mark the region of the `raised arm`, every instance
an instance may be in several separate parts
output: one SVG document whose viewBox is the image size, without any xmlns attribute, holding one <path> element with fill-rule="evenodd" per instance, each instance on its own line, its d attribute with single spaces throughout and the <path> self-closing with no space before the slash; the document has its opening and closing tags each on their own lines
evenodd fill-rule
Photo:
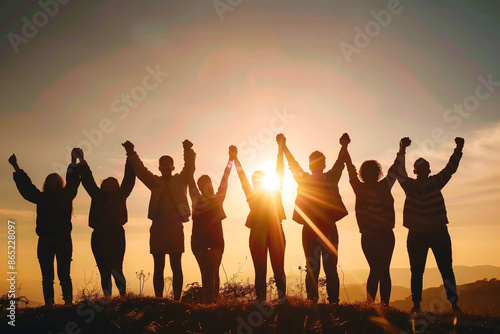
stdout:
<svg viewBox="0 0 500 334">
<path fill-rule="evenodd" d="M 67 169 L 66 178 L 66 185 L 64 188 L 64 192 L 69 198 L 73 199 L 77 196 L 77 191 L 81 181 L 79 171 L 81 162 L 84 161 L 83 154 L 83 150 L 80 148 L 74 148 L 72 151 L 72 161 L 69 165 Z M 80 164 L 76 164 L 76 160 L 78 157 Z"/>
<path fill-rule="evenodd" d="M 228 184 L 228 180 L 232 167 L 234 163 L 234 158 L 235 158 L 237 154 L 237 150 L 235 146 L 231 145 L 229 148 L 229 158 L 227 163 L 218 189 L 217 194 L 216 194 L 221 202 L 224 201 L 226 195 Z"/>
<path fill-rule="evenodd" d="M 184 157 L 184 165 L 183 169 L 180 174 L 186 181 L 188 184 L 193 177 L 195 169 L 195 159 L 196 155 L 193 149 L 192 148 L 193 144 L 188 140 L 183 141 Z"/>
<path fill-rule="evenodd" d="M 237 156 L 237 149 L 236 152 L 234 156 L 234 163 L 243 189 L 247 199 L 247 201 L 250 200 L 252 193 L 252 188 L 240 163 Z"/>
<path fill-rule="evenodd" d="M 84 158 L 84 154 L 82 148 L 74 148 L 72 151 L 72 163 L 68 169 L 68 173 L 78 172 L 81 181 L 83 185 L 90 197 L 95 197 L 100 191 L 93 177 L 92 172 L 90 168 Z M 68 187 L 68 186 L 65 187 L 66 191 L 74 192 L 73 186 Z M 69 182 L 72 176 L 67 176 L 67 181 Z M 80 162 L 77 166 L 76 161 L 77 157 Z M 72 168 L 75 166 L 76 164 L 76 168 Z M 76 192 L 74 194 L 76 197 Z M 71 197 L 73 194 L 70 194 Z"/>
<path fill-rule="evenodd" d="M 357 191 L 360 182 L 356 168 L 352 163 L 352 160 L 348 151 L 348 146 L 351 141 L 347 133 L 346 133 L 341 137 L 340 142 L 342 146 L 341 151 L 342 154 L 340 155 L 338 160 L 342 161 L 346 166 L 348 171 L 350 184 L 355 192 Z"/>
<path fill-rule="evenodd" d="M 436 176 L 440 182 L 443 187 L 446 183 L 450 180 L 452 176 L 457 170 L 463 153 L 462 152 L 464 145 L 464 139 L 460 137 L 455 138 L 456 147 L 447 164 L 443 170 L 439 172 Z"/>
<path fill-rule="evenodd" d="M 405 164 L 405 160 L 406 148 L 411 145 L 411 141 L 409 137 L 405 137 L 400 140 L 399 149 L 395 160 L 393 164 L 389 169 L 387 174 L 386 181 L 389 182 L 389 185 L 394 183 L 396 179 L 404 189 L 406 179 L 408 179 L 408 175 L 406 171 Z"/>
<path fill-rule="evenodd" d="M 133 168 L 128 158 L 127 159 L 125 164 L 125 168 L 124 175 L 120 188 L 121 193 L 122 192 L 125 197 L 128 197 L 133 189 L 135 184 L 136 176 Z"/>
<path fill-rule="evenodd" d="M 339 153 L 339 156 L 337 160 L 339 160 L 344 163 L 348 165 L 352 165 L 352 161 L 350 155 L 348 151 L 348 145 L 350 144 L 351 140 L 348 134 L 344 133 L 340 139 L 341 149 Z"/>
<path fill-rule="evenodd" d="M 37 204 L 39 200 L 41 193 L 38 189 L 34 186 L 29 177 L 18 165 L 16 156 L 13 153 L 8 160 L 13 167 L 15 171 L 13 174 L 14 180 L 19 191 L 22 197 L 30 202 Z"/>
<path fill-rule="evenodd" d="M 339 140 L 341 147 L 339 151 L 338 157 L 332 168 L 327 172 L 326 171 L 325 176 L 329 182 L 337 184 L 339 181 L 343 171 L 344 167 L 344 158 L 346 154 L 347 150 L 347 146 L 350 142 L 350 139 L 347 133 L 344 133 Z"/>
<path fill-rule="evenodd" d="M 283 188 L 284 168 L 284 148 L 286 145 L 286 139 L 284 135 L 280 133 L 281 134 L 278 134 L 276 138 L 278 145 L 278 151 L 276 169 L 275 173 L 277 178 L 279 182 L 279 188 L 281 192 Z"/>
<path fill-rule="evenodd" d="M 196 206 L 196 205 L 200 199 L 201 199 L 202 195 L 199 190 L 193 177 L 192 176 L 190 180 L 188 180 L 188 189 L 192 204 L 193 210 L 195 210 Z"/>
<path fill-rule="evenodd" d="M 15 171 L 15 172 L 19 172 L 21 170 L 17 162 L 17 158 L 14 153 L 9 158 L 8 160 L 9 162 L 13 167 Z"/>
<path fill-rule="evenodd" d="M 135 173 L 138 178 L 151 190 L 154 185 L 155 180 L 156 176 L 146 168 L 143 163 L 134 149 L 134 145 L 129 141 L 124 142 L 126 143 L 122 143 L 122 145 L 125 149 L 127 154 L 128 160 L 132 166 Z"/>
<path fill-rule="evenodd" d="M 289 168 L 292 173 L 293 176 L 297 183 L 301 182 L 302 178 L 306 174 L 295 159 L 291 152 L 289 150 L 286 144 L 286 138 L 283 134 L 282 140 L 283 142 L 282 146 L 283 150 L 283 154 L 284 154 L 287 160 Z"/>
<path fill-rule="evenodd" d="M 80 170 L 81 181 L 85 189 L 89 195 L 91 197 L 95 197 L 100 191 L 100 190 L 96 183 L 91 170 L 86 161 L 85 160 L 80 163 L 79 172 Z"/>
</svg>

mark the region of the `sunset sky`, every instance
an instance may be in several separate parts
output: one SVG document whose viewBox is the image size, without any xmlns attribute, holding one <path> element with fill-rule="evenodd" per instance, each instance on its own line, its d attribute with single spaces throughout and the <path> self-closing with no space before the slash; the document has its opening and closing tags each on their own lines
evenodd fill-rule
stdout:
<svg viewBox="0 0 500 334">
<path fill-rule="evenodd" d="M 120 143 L 130 140 L 149 169 L 158 174 L 158 158 L 167 153 L 174 158 L 177 172 L 182 169 L 182 140 L 191 139 L 197 154 L 195 178 L 208 173 L 217 187 L 226 162 L 228 145 L 237 145 L 247 176 L 257 169 L 273 172 L 277 150 L 275 135 L 281 131 L 286 135 L 288 146 L 305 170 L 310 152 L 318 149 L 326 154 L 328 169 L 336 161 L 341 133 L 348 132 L 351 138 L 350 153 L 356 167 L 367 159 L 378 159 L 385 173 L 395 157 L 400 138 L 407 136 L 414 141 L 407 151 L 407 167 L 422 155 L 430 161 L 433 174 L 442 170 L 454 148 L 457 135 L 466 139 L 461 165 L 443 192 L 447 206 L 454 265 L 500 265 L 500 153 L 500 8 L 496 1 L 376 1 L 289 0 L 285 1 L 198 1 L 93 1 L 71 1 L 51 7 L 52 16 L 40 14 L 43 10 L 36 1 L 4 1 L 0 4 L 1 132 L 0 194 L 1 250 L 6 255 L 7 219 L 16 221 L 17 270 L 23 293 L 33 300 L 42 302 L 41 275 L 36 256 L 35 206 L 21 198 L 12 179 L 12 168 L 6 160 L 15 152 L 20 165 L 40 189 L 46 176 L 55 171 L 64 174 L 71 148 L 81 146 L 97 181 L 113 175 L 121 181 L 126 155 Z M 249 209 L 235 171 L 231 173 L 225 208 L 228 217 L 223 222 L 226 247 L 222 262 L 230 278 L 247 259 L 240 272 L 241 279 L 254 275 L 248 244 L 249 231 L 244 225 Z M 139 292 L 135 271 L 153 272 L 153 260 L 149 252 L 148 190 L 139 180 L 128 200 L 129 222 L 125 225 L 127 245 L 124 267 L 130 290 Z M 90 248 L 91 228 L 87 226 L 90 198 L 81 186 L 74 202 L 72 278 L 76 292 L 90 276 L 96 264 Z M 368 268 L 361 246 L 354 210 L 354 196 L 345 171 L 338 186 L 350 214 L 339 222 L 339 265 L 344 270 Z M 283 223 L 287 243 L 285 269 L 290 276 L 298 276 L 297 266 L 305 264 L 301 241 L 301 226 L 291 220 L 297 184 L 286 169 L 283 196 L 287 219 Z M 397 183 L 393 189 L 396 213 L 396 242 L 392 268 L 409 268 L 406 241 L 407 229 L 402 226 L 403 191 Z M 202 280 L 190 247 L 191 221 L 184 225 L 186 251 L 183 256 L 184 284 Z M 349 283 L 364 283 L 367 277 L 348 277 Z M 2 254 L 0 270 L 7 273 L 7 258 Z M 153 294 L 152 278 L 146 284 L 146 294 Z M 0 293 L 7 290 L 6 280 L 1 280 Z M 436 267 L 431 253 L 426 266 Z M 167 263 L 165 276 L 172 275 Z M 56 295 L 61 291 L 56 278 Z M 221 269 L 221 282 L 227 281 Z M 40 26 L 26 27 L 34 21 Z"/>
</svg>

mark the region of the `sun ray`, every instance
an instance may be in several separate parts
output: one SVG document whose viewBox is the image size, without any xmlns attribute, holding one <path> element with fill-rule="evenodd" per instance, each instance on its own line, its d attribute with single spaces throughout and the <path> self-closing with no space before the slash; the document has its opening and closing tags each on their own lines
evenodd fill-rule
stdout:
<svg viewBox="0 0 500 334">
<path fill-rule="evenodd" d="M 315 232 L 324 244 L 333 254 L 337 255 L 337 249 L 328 239 L 307 215 L 297 206 L 295 206 L 295 209 L 306 222 L 311 229 Z"/>
</svg>

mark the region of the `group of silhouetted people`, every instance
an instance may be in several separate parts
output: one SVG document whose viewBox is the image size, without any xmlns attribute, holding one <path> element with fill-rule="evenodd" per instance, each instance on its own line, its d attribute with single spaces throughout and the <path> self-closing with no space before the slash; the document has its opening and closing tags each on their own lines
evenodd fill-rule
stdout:
<svg viewBox="0 0 500 334">
<path fill-rule="evenodd" d="M 441 190 L 456 171 L 461 157 L 464 140 L 457 137 L 455 150 L 445 168 L 436 175 L 430 176 L 430 164 L 422 157 L 414 163 L 415 179 L 408 177 L 405 168 L 405 150 L 411 143 L 409 138 L 402 138 L 395 161 L 384 178 L 380 164 L 374 160 L 365 161 L 359 168 L 359 176 L 348 152 L 349 136 L 345 133 L 340 139 L 340 152 L 332 168 L 325 173 L 326 159 L 322 152 L 314 151 L 309 157 L 309 173 L 303 170 L 288 149 L 285 136 L 280 133 L 276 138 L 278 145 L 276 168 L 277 187 L 271 190 L 264 187 L 264 173 L 260 171 L 253 172 L 250 183 L 243 169 L 235 146 L 229 146 L 229 156 L 217 193 L 208 175 L 202 175 L 195 183 L 194 176 L 196 155 L 189 140 L 184 140 L 184 167 L 180 173 L 174 174 L 174 160 L 166 155 L 159 158 L 160 176 L 154 174 L 145 167 L 129 140 L 122 144 L 127 154 L 124 177 L 121 186 L 116 178 L 110 177 L 97 186 L 81 149 L 73 148 L 71 164 L 67 167 L 66 186 L 62 177 L 54 173 L 47 176 L 41 192 L 37 189 L 23 170 L 19 168 L 15 154 L 8 159 L 15 169 L 14 179 L 21 195 L 27 200 L 37 205 L 36 233 L 39 237 L 37 252 L 42 274 L 43 293 L 46 305 L 54 304 L 54 257 L 57 258 L 57 270 L 65 303 L 72 304 L 72 285 L 70 275 L 72 252 L 71 230 L 72 203 L 81 182 L 91 198 L 89 225 L 92 229 L 91 246 L 100 273 L 102 290 L 105 296 L 111 296 L 112 276 L 121 295 L 126 293 L 126 280 L 122 270 L 125 250 L 125 234 L 123 226 L 128 221 L 126 201 L 134 186 L 136 175 L 151 192 L 147 217 L 152 220 L 150 231 L 150 251 L 154 260 L 153 284 L 156 297 L 163 297 L 165 257 L 168 253 L 172 271 L 174 300 L 180 300 L 183 286 L 183 275 L 181 261 L 184 245 L 183 223 L 188 222 L 192 211 L 192 226 L 191 247 L 200 268 L 205 302 L 210 304 L 216 300 L 220 286 L 219 273 L 224 247 L 222 220 L 226 218 L 223 205 L 227 190 L 229 175 L 234 164 L 250 209 L 245 225 L 250 229 L 249 245 L 255 271 L 255 293 L 258 301 L 266 300 L 267 254 L 269 254 L 280 302 L 286 299 L 286 277 L 284 267 L 286 241 L 281 222 L 286 218 L 281 196 L 283 181 L 285 157 L 298 187 L 292 220 L 303 225 L 302 240 L 307 269 L 306 290 L 308 299 L 317 302 L 319 273 L 322 262 L 326 278 L 326 287 L 329 303 L 339 303 L 339 279 L 337 271 L 339 237 L 336 222 L 348 214 L 339 192 L 338 183 L 346 165 L 356 198 L 355 211 L 361 237 L 361 245 L 370 268 L 366 291 L 368 302 L 374 302 L 379 286 L 381 303 L 388 306 L 391 292 L 390 264 L 395 244 L 393 229 L 395 225 L 394 201 L 391 190 L 397 179 L 406 194 L 402 224 L 409 229 L 407 247 L 410 260 L 413 311 L 420 311 L 423 276 L 428 250 L 432 249 L 443 279 L 448 298 L 454 311 L 459 311 L 456 284 L 452 266 L 451 240 L 447 228 L 447 214 Z M 191 199 L 192 209 L 188 205 L 188 191 Z"/>
</svg>

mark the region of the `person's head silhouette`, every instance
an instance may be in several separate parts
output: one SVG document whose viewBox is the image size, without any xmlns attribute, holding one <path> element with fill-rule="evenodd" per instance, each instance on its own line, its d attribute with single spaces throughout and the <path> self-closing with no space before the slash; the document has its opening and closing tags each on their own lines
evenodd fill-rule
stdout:
<svg viewBox="0 0 500 334">
<path fill-rule="evenodd" d="M 255 171 L 252 175 L 252 180 L 253 188 L 257 190 L 262 188 L 260 187 L 262 187 L 265 176 L 264 172 L 263 172 L 259 170 L 257 171 Z"/>
<path fill-rule="evenodd" d="M 214 195 L 214 190 L 213 185 L 211 179 L 208 175 L 203 175 L 201 176 L 200 176 L 197 182 L 198 187 L 200 190 L 202 195 L 206 197 L 209 197 Z"/>
<path fill-rule="evenodd" d="M 431 172 L 429 162 L 423 158 L 420 158 L 415 161 L 414 166 L 414 172 L 417 176 L 417 178 L 419 177 L 423 177 L 425 178 L 429 176 Z"/>
<path fill-rule="evenodd" d="M 323 153 L 319 151 L 315 151 L 309 155 L 309 167 L 312 173 L 318 173 L 323 171 L 326 167 L 326 159 Z"/>
<path fill-rule="evenodd" d="M 366 183 L 373 183 L 379 181 L 382 176 L 382 169 L 380 164 L 375 160 L 367 160 L 361 165 L 359 173 L 361 180 Z"/>
<path fill-rule="evenodd" d="M 163 156 L 159 158 L 159 166 L 158 168 L 162 175 L 163 176 L 171 176 L 174 169 L 175 169 L 173 160 L 170 156 L 166 155 Z"/>
<path fill-rule="evenodd" d="M 108 192 L 115 191 L 116 191 L 120 188 L 119 183 L 117 179 L 113 177 L 108 177 L 102 181 L 100 188 L 103 191 L 110 191 Z"/>
<path fill-rule="evenodd" d="M 46 178 L 43 185 L 43 191 L 49 193 L 59 190 L 63 188 L 64 188 L 64 181 L 60 175 L 56 173 L 50 173 Z"/>
</svg>

